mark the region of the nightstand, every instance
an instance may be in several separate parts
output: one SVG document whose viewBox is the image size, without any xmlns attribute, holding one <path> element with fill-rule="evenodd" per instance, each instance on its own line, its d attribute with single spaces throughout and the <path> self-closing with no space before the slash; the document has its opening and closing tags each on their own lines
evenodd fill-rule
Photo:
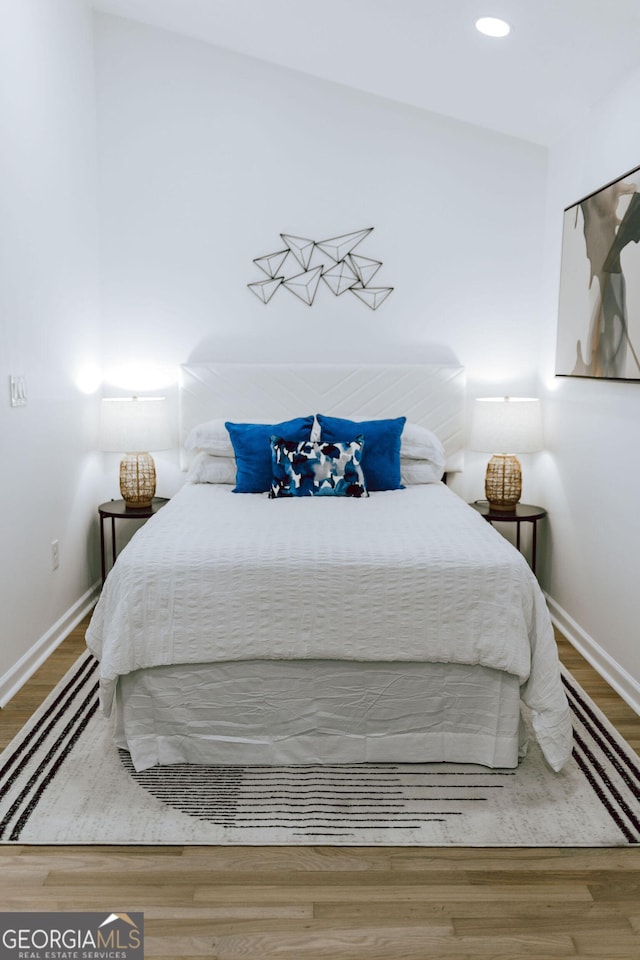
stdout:
<svg viewBox="0 0 640 960">
<path fill-rule="evenodd" d="M 117 554 L 116 539 L 116 519 L 148 519 L 166 505 L 168 498 L 154 497 L 150 506 L 143 508 L 132 508 L 127 505 L 124 500 L 111 500 L 100 505 L 98 509 L 100 520 L 101 572 L 103 585 L 106 578 L 106 562 L 104 528 L 104 522 L 106 518 L 111 518 L 112 566 L 115 562 Z"/>
<path fill-rule="evenodd" d="M 547 516 L 547 511 L 540 506 L 518 503 L 513 511 L 505 511 L 493 510 L 487 501 L 480 500 L 469 504 L 476 510 L 490 523 L 499 522 L 516 524 L 516 547 L 520 551 L 520 527 L 523 522 L 532 523 L 531 568 L 535 575 L 536 567 L 537 527 L 537 522 Z"/>
</svg>

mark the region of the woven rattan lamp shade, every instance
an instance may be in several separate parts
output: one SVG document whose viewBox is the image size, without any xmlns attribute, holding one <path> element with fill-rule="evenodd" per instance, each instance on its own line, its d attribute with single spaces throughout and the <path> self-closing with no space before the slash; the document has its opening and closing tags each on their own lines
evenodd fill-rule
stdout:
<svg viewBox="0 0 640 960">
<path fill-rule="evenodd" d="M 497 450 L 505 452 L 494 454 L 487 467 L 485 479 L 485 495 L 492 509 L 505 512 L 513 510 L 520 499 L 522 488 L 522 476 L 520 463 L 514 454 L 535 452 L 542 449 L 542 422 L 540 401 L 536 398 L 479 398 L 474 404 L 471 438 L 471 449 L 492 452 Z"/>
<path fill-rule="evenodd" d="M 166 399 L 162 397 L 124 397 L 120 398 L 104 398 L 101 403 L 101 447 L 103 451 L 124 453 L 120 466 L 120 489 L 123 500 L 133 509 L 150 507 L 155 494 L 156 484 L 155 464 L 149 450 L 161 450 L 171 447 L 171 440 Z"/>
</svg>

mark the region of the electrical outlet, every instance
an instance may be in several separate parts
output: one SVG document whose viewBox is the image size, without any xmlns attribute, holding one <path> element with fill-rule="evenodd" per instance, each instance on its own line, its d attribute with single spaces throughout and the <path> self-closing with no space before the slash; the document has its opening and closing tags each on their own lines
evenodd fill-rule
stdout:
<svg viewBox="0 0 640 960">
<path fill-rule="evenodd" d="M 56 539 L 51 542 L 51 566 L 52 570 L 56 570 L 59 566 L 59 541 Z"/>
</svg>

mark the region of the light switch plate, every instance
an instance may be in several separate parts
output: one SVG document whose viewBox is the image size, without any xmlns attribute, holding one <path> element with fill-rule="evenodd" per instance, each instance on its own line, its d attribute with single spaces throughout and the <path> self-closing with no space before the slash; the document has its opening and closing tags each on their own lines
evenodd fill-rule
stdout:
<svg viewBox="0 0 640 960">
<path fill-rule="evenodd" d="M 27 393 L 26 380 L 24 376 L 18 376 L 10 375 L 10 403 L 12 407 L 24 406 L 27 402 Z"/>
</svg>

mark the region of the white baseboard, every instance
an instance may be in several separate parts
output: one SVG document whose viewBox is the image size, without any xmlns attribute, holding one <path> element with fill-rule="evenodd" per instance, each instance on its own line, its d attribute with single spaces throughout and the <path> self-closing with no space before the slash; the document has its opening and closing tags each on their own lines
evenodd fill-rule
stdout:
<svg viewBox="0 0 640 960">
<path fill-rule="evenodd" d="M 23 656 L 16 664 L 0 678 L 0 708 L 4 708 L 13 697 L 65 638 L 92 609 L 100 592 L 101 582 L 96 582 Z"/>
<path fill-rule="evenodd" d="M 553 622 L 568 640 L 603 678 L 638 715 L 640 715 L 640 684 L 622 667 L 592 638 L 576 622 L 560 605 L 549 596 L 545 595 Z"/>
</svg>

